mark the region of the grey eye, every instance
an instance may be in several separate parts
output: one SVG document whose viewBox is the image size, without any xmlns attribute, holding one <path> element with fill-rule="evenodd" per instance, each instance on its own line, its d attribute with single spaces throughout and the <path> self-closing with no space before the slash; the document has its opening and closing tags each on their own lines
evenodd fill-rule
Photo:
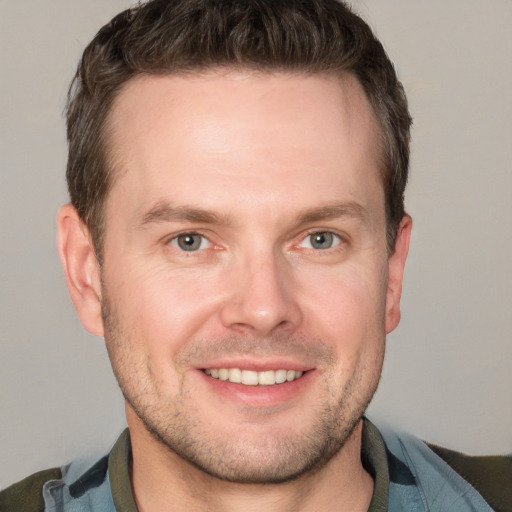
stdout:
<svg viewBox="0 0 512 512">
<path fill-rule="evenodd" d="M 198 234 L 192 233 L 186 233 L 176 237 L 171 240 L 171 245 L 184 251 L 189 251 L 187 252 L 195 251 L 206 248 L 209 244 L 208 240 L 203 236 Z"/>
<path fill-rule="evenodd" d="M 302 247 L 310 248 L 318 250 L 324 250 L 329 249 L 336 245 L 341 241 L 339 236 L 331 232 L 325 231 L 327 232 L 317 232 L 309 234 L 303 241 L 301 244 Z"/>
<path fill-rule="evenodd" d="M 313 248 L 320 249 L 327 249 L 332 247 L 333 241 L 333 234 L 328 232 L 323 232 L 319 233 L 315 233 L 310 235 L 311 239 L 311 244 Z"/>
</svg>

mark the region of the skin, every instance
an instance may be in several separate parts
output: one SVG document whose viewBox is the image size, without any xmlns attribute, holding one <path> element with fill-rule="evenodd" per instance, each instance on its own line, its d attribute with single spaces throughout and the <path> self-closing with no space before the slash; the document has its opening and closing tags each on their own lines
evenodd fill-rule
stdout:
<svg viewBox="0 0 512 512">
<path fill-rule="evenodd" d="M 216 70 L 201 75 L 140 77 L 129 82 L 117 98 L 109 123 L 109 144 L 116 178 L 106 203 L 106 231 L 103 268 L 98 267 L 87 230 L 69 204 L 59 212 L 59 248 L 72 298 L 86 329 L 105 338 L 112 365 L 124 394 L 134 456 L 132 482 L 140 511 L 164 511 L 170 502 L 175 510 L 338 510 L 367 510 L 374 484 L 360 463 L 361 418 L 378 384 L 384 355 L 385 335 L 398 325 L 401 286 L 411 227 L 410 217 L 402 219 L 393 254 L 388 255 L 376 120 L 360 85 L 353 77 Z M 204 368 L 291 369 L 306 371 L 301 379 L 284 385 L 251 387 L 219 381 L 204 374 Z M 312 243 L 316 233 L 333 234 L 332 243 L 319 247 Z M 183 251 L 184 233 L 198 243 L 197 250 Z"/>
</svg>

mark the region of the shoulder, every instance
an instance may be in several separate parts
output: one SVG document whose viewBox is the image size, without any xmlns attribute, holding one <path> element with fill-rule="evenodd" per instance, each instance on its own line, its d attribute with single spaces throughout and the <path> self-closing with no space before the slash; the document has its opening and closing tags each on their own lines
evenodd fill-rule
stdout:
<svg viewBox="0 0 512 512">
<path fill-rule="evenodd" d="M 62 511 L 77 510 L 76 506 L 81 510 L 95 510 L 98 503 L 102 504 L 101 510 L 115 510 L 111 504 L 111 494 L 107 475 L 108 467 L 108 455 L 93 463 L 89 458 L 77 459 L 61 468 L 54 468 L 38 472 L 11 486 L 0 492 L 0 512 L 43 512 L 48 509 Z M 90 508 L 80 508 L 86 502 Z"/>
<path fill-rule="evenodd" d="M 512 512 L 512 455 L 506 456 L 470 456 L 458 452 L 434 445 L 429 444 L 428 446 L 463 478 L 474 487 L 495 510 L 501 512 Z"/>
<path fill-rule="evenodd" d="M 443 512 L 447 510 L 453 510 L 469 512 L 512 512 L 512 456 L 470 456 L 448 449 L 430 445 L 406 432 L 385 427 L 379 429 L 386 447 L 389 475 L 389 487 L 390 503 L 396 503 L 396 510 L 410 510 L 415 508 L 408 506 L 412 501 L 419 510 L 429 510 L 429 512 Z"/>
<path fill-rule="evenodd" d="M 42 512 L 45 508 L 42 489 L 45 483 L 51 480 L 61 479 L 62 473 L 60 468 L 52 468 L 34 474 L 14 484 L 0 492 L 0 512 Z"/>
<path fill-rule="evenodd" d="M 124 511 L 136 511 L 131 492 L 128 463 L 130 455 L 130 443 L 127 429 L 120 436 L 110 452 L 102 456 L 90 451 L 82 456 L 63 466 L 41 471 L 32 475 L 0 492 L 0 512 L 43 512 L 47 510 L 57 510 L 62 512 L 80 510 L 101 510 L 105 512 L 115 512 L 116 508 L 114 504 L 111 486 L 111 479 L 113 479 L 117 493 L 121 493 L 120 501 L 124 504 L 129 503 L 131 508 L 123 507 Z"/>
</svg>

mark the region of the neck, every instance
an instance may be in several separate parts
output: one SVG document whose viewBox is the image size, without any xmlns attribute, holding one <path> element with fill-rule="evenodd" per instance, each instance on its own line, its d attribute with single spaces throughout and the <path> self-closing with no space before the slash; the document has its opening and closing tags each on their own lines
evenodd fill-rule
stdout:
<svg viewBox="0 0 512 512">
<path fill-rule="evenodd" d="M 211 476 L 179 457 L 151 436 L 133 413 L 128 416 L 133 453 L 132 486 L 139 512 L 161 512 L 169 510 L 169 503 L 176 512 L 186 511 L 231 512 L 239 511 L 250 512 L 264 510 L 268 512 L 286 512 L 293 510 L 298 512 L 329 511 L 346 512 L 366 512 L 373 494 L 373 480 L 363 467 L 360 459 L 362 420 L 356 427 L 339 452 L 321 469 L 307 473 L 292 481 L 278 484 L 246 484 L 227 482 Z"/>
</svg>

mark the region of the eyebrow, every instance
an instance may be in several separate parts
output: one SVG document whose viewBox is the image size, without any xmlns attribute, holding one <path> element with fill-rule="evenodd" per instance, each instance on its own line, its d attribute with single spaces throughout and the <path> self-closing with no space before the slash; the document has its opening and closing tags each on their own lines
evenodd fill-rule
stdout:
<svg viewBox="0 0 512 512">
<path fill-rule="evenodd" d="M 194 222 L 203 224 L 226 225 L 232 224 L 230 217 L 206 210 L 185 205 L 181 206 L 174 206 L 166 202 L 159 202 L 144 215 L 139 227 L 144 228 L 151 224 L 178 221 Z"/>
<path fill-rule="evenodd" d="M 354 218 L 363 222 L 368 220 L 369 216 L 368 212 L 361 204 L 354 202 L 334 202 L 326 205 L 305 210 L 298 215 L 299 223 L 304 224 L 325 220 L 345 217 Z"/>
<path fill-rule="evenodd" d="M 206 224 L 232 226 L 233 222 L 230 216 L 195 207 L 185 205 L 181 206 L 175 206 L 166 202 L 159 202 L 144 215 L 139 227 L 144 228 L 151 224 L 178 221 Z M 369 216 L 367 210 L 361 205 L 355 202 L 333 202 L 325 205 L 304 210 L 298 214 L 298 224 L 306 224 L 325 220 L 345 217 L 354 218 L 363 222 L 367 220 Z"/>
</svg>

